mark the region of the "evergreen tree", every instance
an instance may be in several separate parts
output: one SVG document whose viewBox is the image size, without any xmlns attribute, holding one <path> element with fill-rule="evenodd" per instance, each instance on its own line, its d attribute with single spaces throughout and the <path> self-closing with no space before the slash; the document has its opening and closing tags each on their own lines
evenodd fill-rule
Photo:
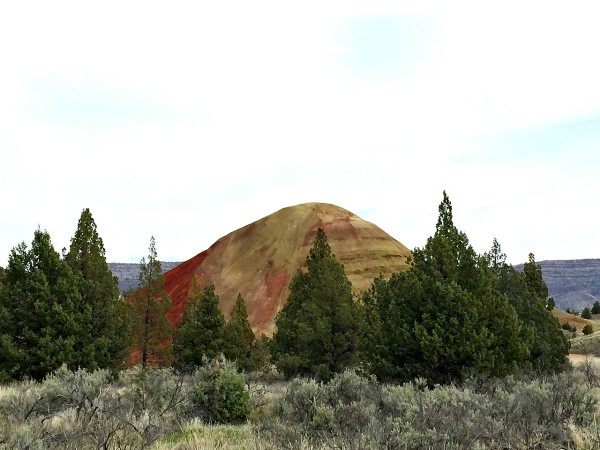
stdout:
<svg viewBox="0 0 600 450">
<path fill-rule="evenodd" d="M 160 261 L 158 260 L 154 237 L 152 236 L 150 242 L 148 260 L 142 258 L 140 265 L 139 288 L 128 300 L 131 307 L 133 339 L 133 362 L 139 362 L 144 368 L 150 365 L 169 365 L 171 361 L 172 349 L 173 328 L 166 315 L 171 306 L 171 300 L 165 290 L 164 281 Z"/>
<path fill-rule="evenodd" d="M 174 353 L 177 367 L 186 371 L 202 364 L 203 357 L 214 358 L 224 351 L 224 332 L 225 320 L 219 308 L 219 298 L 215 291 L 214 284 L 207 285 L 201 294 L 194 279 L 183 316 L 178 325 L 174 340 Z"/>
<path fill-rule="evenodd" d="M 91 309 L 82 303 L 80 294 L 77 288 L 77 279 L 69 267 L 55 250 L 48 233 L 37 229 L 30 250 L 23 242 L 11 250 L 5 276 L 5 286 L 0 299 L 0 326 L 2 333 L 0 340 L 0 351 L 7 359 L 0 363 L 3 376 L 18 379 L 26 377 L 41 379 L 64 364 L 73 370 L 86 361 L 89 339 L 86 324 L 90 321 Z"/>
<path fill-rule="evenodd" d="M 489 267 L 496 275 L 500 275 L 503 268 L 506 264 L 506 254 L 503 253 L 500 245 L 497 239 L 494 237 L 492 247 L 489 253 L 486 253 L 485 256 L 487 258 Z"/>
<path fill-rule="evenodd" d="M 519 317 L 525 324 L 531 336 L 531 347 L 529 361 L 532 368 L 539 371 L 551 373 L 560 371 L 564 369 L 569 349 L 569 343 L 562 332 L 558 321 L 547 308 L 548 302 L 547 296 L 548 290 L 543 280 L 541 268 L 535 261 L 534 255 L 530 253 L 528 263 L 525 263 L 523 272 L 518 271 L 508 264 L 503 267 L 498 283 L 499 290 L 504 294 L 515 309 Z"/>
<path fill-rule="evenodd" d="M 72 239 L 69 251 L 66 255 L 65 259 L 75 274 L 79 275 L 79 288 L 83 303 L 91 309 L 91 319 L 88 324 L 90 341 L 87 345 L 87 362 L 81 366 L 89 369 L 102 368 L 109 368 L 116 372 L 121 367 L 126 356 L 126 352 L 130 344 L 128 325 L 124 311 L 124 306 L 119 294 L 118 280 L 109 269 L 105 256 L 105 249 L 90 210 L 86 208 L 82 212 L 79 220 L 77 229 Z"/>
<path fill-rule="evenodd" d="M 301 375 L 315 376 L 325 380 L 351 366 L 356 360 L 355 354 L 359 323 L 358 310 L 352 295 L 351 286 L 344 272 L 343 266 L 337 261 L 332 253 L 323 229 L 318 229 L 314 245 L 307 256 L 308 272 L 299 270 L 290 283 L 290 295 L 286 304 L 277 316 L 276 323 L 277 328 L 272 341 L 273 358 L 276 365 L 286 376 Z"/>
<path fill-rule="evenodd" d="M 587 319 L 592 319 L 592 314 L 590 308 L 586 306 L 582 311 L 581 316 L 582 318 Z"/>
<path fill-rule="evenodd" d="M 599 301 L 595 301 L 593 305 L 592 304 L 591 313 L 594 314 L 600 314 L 600 303 Z"/>
<path fill-rule="evenodd" d="M 4 283 L 5 275 L 5 270 L 1 265 L 0 268 L 0 296 L 2 295 Z"/>
<path fill-rule="evenodd" d="M 11 381 L 13 370 L 16 364 L 16 351 L 13 340 L 13 321 L 11 311 L 4 305 L 10 305 L 10 302 L 4 298 L 4 292 L 5 270 L 0 265 L 0 385 Z"/>
<path fill-rule="evenodd" d="M 272 339 L 265 335 L 266 334 L 262 334 L 255 340 L 255 345 L 253 351 L 252 360 L 255 365 L 255 370 L 264 371 L 268 371 L 270 370 L 269 366 L 271 361 L 271 345 Z"/>
<path fill-rule="evenodd" d="M 248 372 L 252 371 L 257 369 L 259 364 L 255 353 L 256 339 L 248 320 L 248 315 L 244 300 L 239 293 L 236 302 L 232 310 L 229 320 L 225 326 L 224 333 L 224 342 L 223 353 L 227 359 L 236 361 L 238 366 Z"/>
<path fill-rule="evenodd" d="M 523 273 L 528 290 L 537 298 L 546 305 L 549 293 L 547 286 L 543 279 L 542 270 L 540 265 L 536 263 L 534 254 L 529 252 L 528 258 L 528 262 L 523 265 Z"/>
<path fill-rule="evenodd" d="M 496 288 L 498 267 L 505 258 L 497 244 L 492 257 L 479 257 L 469 243 L 466 234 L 454 227 L 450 200 L 444 191 L 434 235 L 428 239 L 424 248 L 414 250 L 410 270 L 392 275 L 388 282 L 380 278 L 374 281 L 373 288 L 363 296 L 364 326 L 361 335 L 361 353 L 370 370 L 381 379 L 412 380 L 416 377 L 425 377 L 431 383 L 442 383 L 461 379 L 472 372 L 493 376 L 499 376 L 514 372 L 526 358 L 529 350 L 527 334 L 514 309 Z"/>
</svg>

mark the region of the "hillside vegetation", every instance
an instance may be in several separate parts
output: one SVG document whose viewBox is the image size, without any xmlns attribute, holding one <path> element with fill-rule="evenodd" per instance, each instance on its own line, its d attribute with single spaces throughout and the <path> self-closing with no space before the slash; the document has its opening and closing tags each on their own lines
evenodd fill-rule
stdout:
<svg viewBox="0 0 600 450">
<path fill-rule="evenodd" d="M 301 241 L 309 248 L 285 287 L 290 295 L 275 317 L 273 338 L 255 336 L 251 327 L 252 306 L 239 291 L 232 307 L 224 314 L 222 295 L 210 274 L 219 279 L 220 265 L 203 265 L 205 261 L 223 262 L 228 251 L 245 245 L 253 228 L 228 236 L 228 245 L 217 245 L 164 275 L 153 236 L 140 268 L 141 287 L 126 297 L 119 294 L 116 278 L 108 271 L 104 248 L 89 210 L 84 210 L 68 252 L 55 252 L 48 233 L 37 229 L 30 247 L 21 243 L 12 250 L 6 270 L 0 272 L 0 381 L 7 385 L 0 399 L 0 444 L 8 448 L 77 448 L 140 449 L 163 445 L 177 447 L 186 437 L 215 424 L 243 426 L 230 434 L 246 448 L 457 448 L 594 448 L 600 441 L 596 421 L 600 376 L 589 363 L 576 373 L 567 361 L 569 331 L 561 330 L 540 267 L 532 253 L 521 272 L 510 266 L 495 239 L 490 250 L 479 255 L 470 244 L 467 235 L 455 226 L 451 201 L 444 192 L 434 233 L 421 248 L 415 248 L 397 271 L 376 277 L 364 291 L 357 293 L 329 241 L 326 227 L 317 227 L 309 241 Z M 170 273 L 180 292 L 190 290 L 180 317 L 174 317 L 167 281 Z M 346 219 L 330 222 L 330 231 L 348 230 Z"/>
<path fill-rule="evenodd" d="M 300 378 L 284 383 L 272 378 L 247 376 L 240 386 L 228 380 L 224 386 L 239 388 L 213 395 L 221 380 L 240 379 L 228 362 L 217 368 L 203 367 L 186 376 L 163 369 L 131 370 L 122 373 L 116 382 L 107 371 L 69 371 L 63 368 L 39 382 L 20 382 L 0 389 L 0 449 L 16 450 L 154 449 L 299 450 L 459 449 L 499 450 L 504 449 L 596 449 L 600 443 L 600 430 L 597 419 L 599 371 L 583 367 L 563 374 L 536 378 L 524 377 L 489 380 L 470 378 L 462 384 L 425 389 L 422 380 L 401 384 L 386 384 L 350 371 L 339 373 L 326 384 Z M 236 424 L 218 423 L 219 413 L 238 420 L 252 409 L 248 422 Z M 235 398 L 233 391 L 243 395 Z"/>
</svg>

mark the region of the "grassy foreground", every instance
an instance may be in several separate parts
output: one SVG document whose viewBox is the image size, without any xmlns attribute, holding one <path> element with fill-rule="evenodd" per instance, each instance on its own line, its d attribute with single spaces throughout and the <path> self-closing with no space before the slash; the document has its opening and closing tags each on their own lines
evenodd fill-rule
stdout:
<svg viewBox="0 0 600 450">
<path fill-rule="evenodd" d="M 248 449 L 252 450 L 291 449 L 321 450 L 332 449 L 362 450 L 389 449 L 600 449 L 600 368 L 590 360 L 585 359 L 578 367 L 558 375 L 527 375 L 490 380 L 475 378 L 469 379 L 459 386 L 451 385 L 428 388 L 424 380 L 401 384 L 385 384 L 351 371 L 336 375 L 328 384 L 300 378 L 286 382 L 276 377 L 247 376 L 244 389 L 249 393 L 252 410 L 249 419 L 236 424 L 217 424 L 209 413 L 214 404 L 197 403 L 199 385 L 207 392 L 211 389 L 199 375 L 181 375 L 166 369 L 126 371 L 115 381 L 105 372 L 73 372 L 63 369 L 41 382 L 26 381 L 0 387 L 0 448 L 37 450 L 102 449 L 126 450 L 201 449 Z M 234 411 L 239 405 L 228 404 Z"/>
<path fill-rule="evenodd" d="M 184 426 L 178 431 L 164 438 L 152 445 L 151 449 L 156 450 L 169 450 L 173 449 L 186 450 L 216 449 L 229 450 L 238 450 L 253 449 L 257 450 L 274 448 L 263 439 L 255 432 L 250 424 L 236 425 L 207 425 L 197 421 L 193 421 Z"/>
</svg>

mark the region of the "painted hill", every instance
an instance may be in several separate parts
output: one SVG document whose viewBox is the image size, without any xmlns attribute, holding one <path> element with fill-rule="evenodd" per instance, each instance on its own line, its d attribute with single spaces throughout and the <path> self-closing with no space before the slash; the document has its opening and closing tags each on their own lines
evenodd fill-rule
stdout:
<svg viewBox="0 0 600 450">
<path fill-rule="evenodd" d="M 355 292 L 370 288 L 373 279 L 381 273 L 388 276 L 407 267 L 406 258 L 411 254 L 407 248 L 375 225 L 338 206 L 320 203 L 308 203 L 285 208 L 222 237 L 208 249 L 164 274 L 166 289 L 174 302 L 168 316 L 174 324 L 181 319 L 193 278 L 197 280 L 200 288 L 213 282 L 221 300 L 221 311 L 228 317 L 238 294 L 242 294 L 247 306 L 250 323 L 255 333 L 271 335 L 274 329 L 274 318 L 287 300 L 289 282 L 298 269 L 305 266 L 308 252 L 312 246 L 318 228 L 324 229 L 333 253 L 343 265 Z"/>
</svg>

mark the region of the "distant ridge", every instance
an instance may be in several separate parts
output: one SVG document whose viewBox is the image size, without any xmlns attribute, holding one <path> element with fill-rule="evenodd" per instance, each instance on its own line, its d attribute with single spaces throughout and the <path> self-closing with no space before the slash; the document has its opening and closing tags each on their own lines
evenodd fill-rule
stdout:
<svg viewBox="0 0 600 450">
<path fill-rule="evenodd" d="M 542 270 L 543 278 L 548 287 L 550 296 L 554 297 L 557 308 L 564 310 L 568 309 L 580 311 L 586 306 L 592 305 L 596 300 L 600 300 L 600 259 L 581 259 L 579 260 L 547 260 L 538 262 Z M 523 265 L 521 264 L 514 267 L 522 271 Z"/>
<path fill-rule="evenodd" d="M 241 293 L 247 306 L 250 323 L 255 333 L 273 334 L 275 316 L 287 301 L 289 282 L 296 272 L 305 265 L 306 257 L 313 244 L 318 228 L 324 229 L 333 253 L 343 265 L 355 292 L 359 292 L 370 287 L 374 278 L 380 274 L 387 276 L 407 268 L 407 258 L 411 253 L 406 247 L 375 225 L 338 206 L 321 203 L 307 203 L 283 209 L 232 232 L 219 239 L 209 248 L 165 273 L 166 289 L 174 302 L 168 316 L 174 324 L 181 319 L 193 279 L 197 280 L 200 289 L 212 282 L 220 298 L 220 308 L 227 318 L 238 294 Z"/>
<path fill-rule="evenodd" d="M 194 278 L 201 288 L 208 283 L 214 283 L 221 300 L 220 308 L 227 317 L 239 291 L 245 299 L 251 324 L 256 333 L 272 334 L 276 314 L 286 302 L 289 282 L 298 269 L 305 266 L 305 259 L 319 227 L 324 228 L 333 252 L 342 263 L 356 293 L 369 288 L 374 277 L 380 274 L 387 275 L 407 268 L 406 258 L 411 254 L 407 248 L 375 225 L 338 206 L 321 203 L 307 203 L 282 209 L 218 239 L 212 246 L 185 262 L 161 262 L 167 289 L 174 302 L 169 317 L 173 323 L 179 322 Z M 550 260 L 540 261 L 544 279 L 558 308 L 580 311 L 600 298 L 600 259 L 583 259 L 579 260 Z M 109 263 L 109 268 L 118 278 L 121 291 L 138 287 L 139 263 Z M 522 271 L 523 264 L 514 267 Z"/>
<path fill-rule="evenodd" d="M 120 292 L 124 292 L 124 291 L 137 288 L 139 284 L 140 263 L 108 263 L 109 268 L 114 275 L 119 279 L 119 288 Z M 169 271 L 181 263 L 179 262 L 161 262 L 161 266 L 163 273 Z"/>
</svg>

